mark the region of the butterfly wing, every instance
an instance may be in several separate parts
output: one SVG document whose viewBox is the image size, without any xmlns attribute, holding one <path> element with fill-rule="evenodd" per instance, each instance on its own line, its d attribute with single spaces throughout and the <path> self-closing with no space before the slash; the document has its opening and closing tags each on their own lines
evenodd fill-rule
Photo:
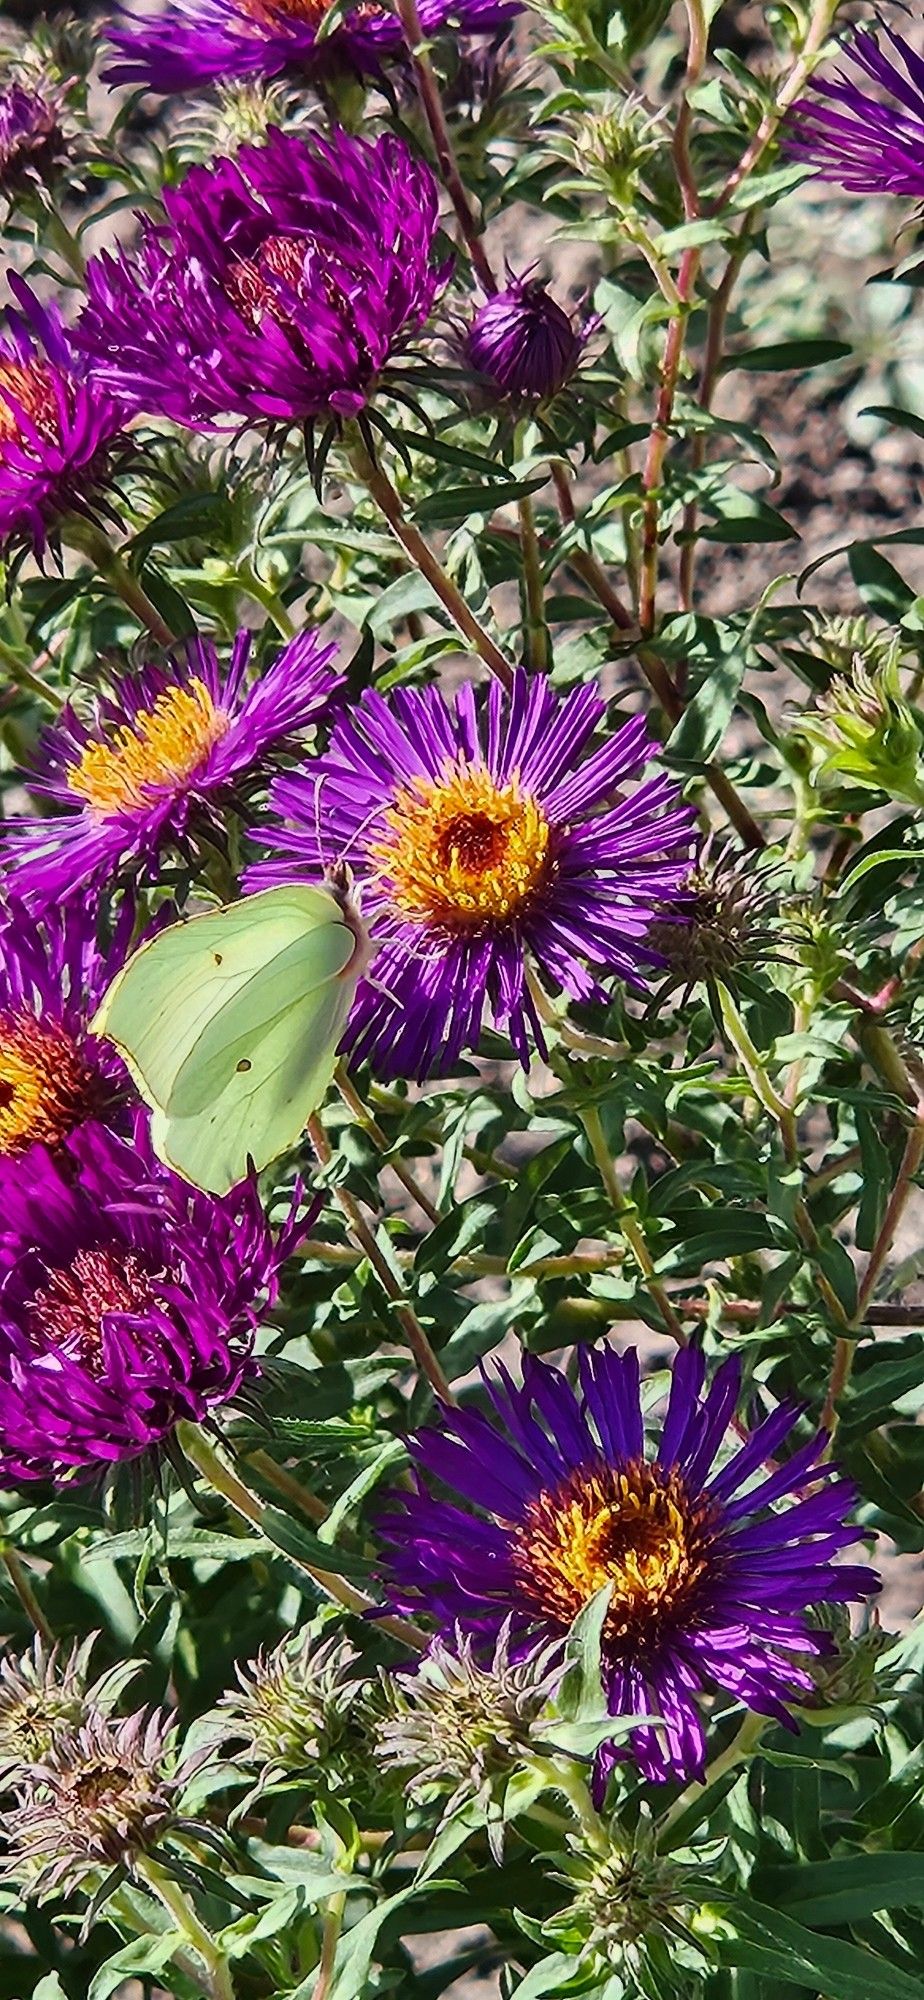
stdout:
<svg viewBox="0 0 924 2000">
<path fill-rule="evenodd" d="M 294 887 L 266 892 L 166 930 L 132 957 L 110 988 L 92 1025 L 118 1045 L 154 1114 L 152 1136 L 159 1155 L 196 1184 L 223 1193 L 245 1174 L 249 1157 L 259 1169 L 293 1144 L 328 1087 L 356 982 L 357 931 L 336 898 L 324 890 Z"/>
</svg>

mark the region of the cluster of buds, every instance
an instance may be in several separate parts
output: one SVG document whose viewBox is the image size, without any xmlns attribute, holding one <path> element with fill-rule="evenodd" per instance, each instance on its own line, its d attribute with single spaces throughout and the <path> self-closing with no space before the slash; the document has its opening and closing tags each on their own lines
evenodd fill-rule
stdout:
<svg viewBox="0 0 924 2000">
<path fill-rule="evenodd" d="M 327 1788 L 336 1781 L 342 1759 L 348 1766 L 356 1704 L 364 1684 L 356 1673 L 358 1657 L 352 1646 L 338 1634 L 324 1638 L 309 1628 L 294 1640 L 287 1639 L 236 1671 L 238 1686 L 221 1697 L 214 1715 L 223 1741 L 232 1747 L 236 1762 L 259 1771 L 258 1792 L 283 1780 L 322 1775 Z"/>
<path fill-rule="evenodd" d="M 445 1820 L 470 1800 L 484 1813 L 489 1844 L 497 1862 L 503 1857 L 504 1799 L 509 1782 L 537 1747 L 536 1725 L 553 1698 L 561 1680 L 563 1666 L 560 1646 L 549 1645 L 516 1664 L 510 1659 L 510 1625 L 508 1620 L 499 1635 L 491 1661 L 483 1665 L 476 1660 L 473 1640 L 456 1629 L 452 1647 L 437 1638 L 415 1674 L 395 1674 L 385 1684 L 386 1712 L 372 1724 L 378 1762 L 406 1774 L 406 1796 L 422 1806 L 438 1800 Z"/>
<path fill-rule="evenodd" d="M 170 1832 L 195 1831 L 195 1824 L 180 1815 L 181 1795 L 210 1753 L 207 1748 L 187 1757 L 178 1752 L 175 1727 L 167 1713 L 146 1709 L 119 1719 L 112 1711 L 138 1666 L 124 1661 L 92 1682 L 88 1680 L 89 1658 L 96 1634 L 67 1653 L 37 1641 L 28 1655 L 0 1663 L 0 1781 L 13 1801 L 0 1817 L 5 1853 L 2 1874 L 33 1901 L 78 1890 L 93 1894 L 113 1880 L 135 1873 L 138 1862 Z"/>
<path fill-rule="evenodd" d="M 807 759 L 810 784 L 821 795 L 847 787 L 884 793 L 889 798 L 916 806 L 924 805 L 924 771 L 921 730 L 911 707 L 904 697 L 898 658 L 894 651 L 872 663 L 860 653 L 855 654 L 848 672 L 835 674 L 812 710 L 791 723 L 790 742 Z"/>
</svg>

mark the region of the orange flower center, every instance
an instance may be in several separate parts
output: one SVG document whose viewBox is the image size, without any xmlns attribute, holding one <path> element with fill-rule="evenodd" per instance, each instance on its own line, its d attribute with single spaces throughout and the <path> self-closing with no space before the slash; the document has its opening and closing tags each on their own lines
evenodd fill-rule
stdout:
<svg viewBox="0 0 924 2000">
<path fill-rule="evenodd" d="M 110 1313 L 141 1313 L 152 1302 L 153 1294 L 148 1273 L 133 1253 L 118 1246 L 78 1250 L 69 1266 L 52 1271 L 48 1284 L 35 1292 L 30 1314 L 36 1345 L 43 1350 L 64 1349 L 95 1373 L 103 1365 L 103 1324 Z"/>
<path fill-rule="evenodd" d="M 44 361 L 22 363 L 0 359 L 0 453 L 4 443 L 18 442 L 23 435 L 22 412 L 26 415 L 40 436 L 49 443 L 60 444 L 60 413 L 53 372 Z"/>
<path fill-rule="evenodd" d="M 104 819 L 122 812 L 143 809 L 150 799 L 152 787 L 179 788 L 202 768 L 213 746 L 225 736 L 230 726 L 230 717 L 215 705 L 205 684 L 194 677 L 184 687 L 170 688 L 159 696 L 150 710 L 139 710 L 132 724 L 119 727 L 109 742 L 89 743 L 68 775 L 68 788 L 85 801 L 94 817 Z"/>
<path fill-rule="evenodd" d="M 29 1013 L 0 1014 L 0 1156 L 17 1157 L 36 1141 L 55 1149 L 82 1120 L 101 1107 L 101 1088 L 71 1036 L 59 1024 L 43 1023 Z"/>
<path fill-rule="evenodd" d="M 619 1471 L 608 1467 L 576 1471 L 561 1488 L 540 1494 L 517 1531 L 515 1562 L 524 1595 L 538 1614 L 566 1628 L 603 1585 L 612 1587 L 603 1643 L 615 1652 L 628 1640 L 636 1644 L 652 1639 L 664 1624 L 693 1609 L 698 1588 L 709 1566 L 712 1514 L 708 1501 L 689 1497 L 680 1475 L 638 1459 Z"/>
<path fill-rule="evenodd" d="M 319 29 L 330 9 L 331 0 L 237 0 L 239 10 L 260 25 L 272 28 L 279 23 L 291 23 L 308 27 L 315 32 Z M 373 0 L 360 0 L 360 4 L 349 12 L 348 21 L 357 18 L 364 21 L 385 17 L 387 10 Z"/>
<path fill-rule="evenodd" d="M 383 817 L 387 831 L 371 843 L 371 853 L 393 901 L 405 914 L 455 929 L 473 929 L 485 923 L 515 919 L 548 878 L 552 865 L 550 850 L 551 828 L 536 800 L 521 792 L 517 776 L 500 786 L 483 767 L 460 767 L 438 782 L 418 779 L 398 793 Z"/>
</svg>

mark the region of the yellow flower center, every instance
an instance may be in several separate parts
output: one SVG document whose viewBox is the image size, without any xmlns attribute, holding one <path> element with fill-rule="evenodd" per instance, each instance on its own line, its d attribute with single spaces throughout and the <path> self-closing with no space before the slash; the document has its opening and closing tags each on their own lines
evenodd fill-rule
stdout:
<svg viewBox="0 0 924 2000">
<path fill-rule="evenodd" d="M 59 1145 L 80 1121 L 100 1107 L 101 1091 L 70 1035 L 60 1025 L 42 1023 L 30 1014 L 0 1015 L 0 1156 L 16 1157 L 37 1141 L 52 1148 Z"/>
<path fill-rule="evenodd" d="M 330 8 L 331 0 L 237 0 L 240 11 L 262 26 L 273 27 L 279 22 L 306 26 L 315 31 L 319 29 Z M 373 0 L 360 0 L 360 4 L 351 10 L 347 18 L 347 25 L 352 20 L 365 21 L 383 17 L 387 10 Z"/>
<path fill-rule="evenodd" d="M 525 1522 L 518 1528 L 515 1561 L 524 1594 L 538 1614 L 566 1628 L 602 1586 L 611 1585 L 610 1605 L 604 1632 L 604 1645 L 617 1652 L 623 1640 L 653 1638 L 656 1629 L 682 1611 L 688 1612 L 709 1563 L 711 1512 L 708 1501 L 690 1498 L 679 1475 L 639 1460 L 621 1469 L 578 1470 L 560 1489 L 543 1493 L 531 1506 Z"/>
<path fill-rule="evenodd" d="M 551 866 L 550 826 L 536 800 L 522 793 L 516 776 L 501 786 L 484 768 L 462 767 L 436 782 L 419 779 L 398 793 L 383 817 L 387 831 L 371 844 L 371 854 L 394 902 L 403 913 L 458 930 L 515 918 L 546 880 Z"/>
<path fill-rule="evenodd" d="M 51 443 L 60 443 L 60 415 L 52 371 L 45 362 L 37 361 L 22 364 L 4 359 L 0 364 L 0 455 L 4 443 L 18 442 L 22 434 L 22 411 L 26 414 L 42 438 Z"/>
<path fill-rule="evenodd" d="M 152 787 L 178 788 L 200 770 L 213 746 L 223 738 L 231 724 L 227 713 L 216 707 L 204 683 L 193 677 L 184 687 L 170 688 L 159 696 L 150 710 L 140 710 L 131 724 L 118 728 L 110 742 L 89 743 L 68 776 L 68 788 L 88 804 L 92 816 L 102 819 L 149 804 Z"/>
</svg>

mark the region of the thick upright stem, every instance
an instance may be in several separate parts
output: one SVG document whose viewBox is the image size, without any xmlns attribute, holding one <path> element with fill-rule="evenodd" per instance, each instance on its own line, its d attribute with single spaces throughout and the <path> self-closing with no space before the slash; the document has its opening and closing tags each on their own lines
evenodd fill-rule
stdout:
<svg viewBox="0 0 924 2000">
<path fill-rule="evenodd" d="M 706 1790 L 712 1787 L 729 1771 L 749 1761 L 757 1753 L 762 1735 L 768 1725 L 766 1717 L 748 1711 L 731 1743 L 708 1764 L 701 1780 L 692 1780 L 659 1823 L 658 1846 L 663 1852 L 669 1844 L 669 1835 L 690 1807 L 696 1804 Z"/>
<path fill-rule="evenodd" d="M 514 668 L 482 626 L 415 526 L 406 517 L 399 495 L 383 469 L 374 459 L 356 432 L 349 441 L 350 463 L 358 479 L 365 485 L 412 564 L 428 581 L 462 636 L 508 690 L 512 685 Z"/>
<path fill-rule="evenodd" d="M 70 515 L 61 527 L 62 540 L 71 548 L 89 558 L 99 573 L 159 645 L 168 648 L 175 643 L 175 635 L 163 619 L 137 579 L 99 527 L 85 519 Z"/>
<path fill-rule="evenodd" d="M 186 1939 L 202 1962 L 206 1972 L 208 2000 L 236 2000 L 229 1961 L 219 1948 L 183 1892 L 164 1867 L 147 1855 L 135 1859 L 135 1874 L 159 1900 L 172 1919 L 177 1929 Z"/>
<path fill-rule="evenodd" d="M 641 1228 L 619 1185 L 614 1163 L 597 1109 L 593 1106 L 583 1110 L 580 1115 L 601 1179 L 615 1211 L 620 1229 L 626 1240 L 639 1267 L 648 1290 L 660 1313 L 666 1330 L 680 1347 L 686 1344 L 686 1336 L 665 1289 L 655 1275 L 655 1268 Z"/>
<path fill-rule="evenodd" d="M 524 648 L 524 662 L 534 670 L 545 671 L 549 661 L 549 635 L 545 620 L 545 604 L 539 545 L 536 529 L 532 497 L 527 495 L 520 499 L 518 506 L 525 595 Z"/>
<path fill-rule="evenodd" d="M 489 294 L 497 292 L 497 285 L 456 160 L 436 77 L 430 63 L 416 0 L 396 0 L 396 7 L 411 54 L 419 98 L 431 135 L 442 179 L 448 193 L 474 269 L 484 290 Z"/>
</svg>

